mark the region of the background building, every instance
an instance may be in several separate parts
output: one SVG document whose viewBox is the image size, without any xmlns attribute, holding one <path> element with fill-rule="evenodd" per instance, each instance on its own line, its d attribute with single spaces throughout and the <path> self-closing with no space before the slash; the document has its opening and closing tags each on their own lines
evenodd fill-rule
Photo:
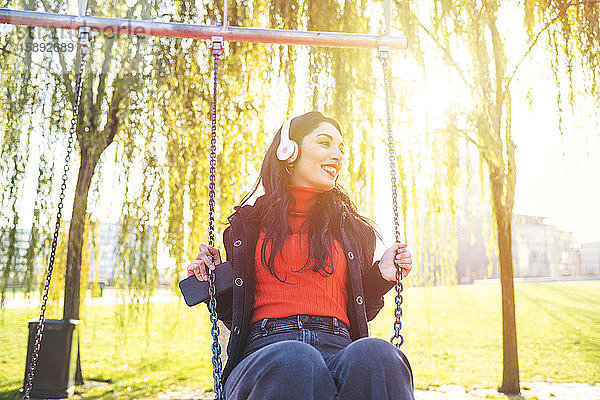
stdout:
<svg viewBox="0 0 600 400">
<path fill-rule="evenodd" d="M 600 275 L 600 240 L 595 242 L 585 243 L 581 245 L 580 255 L 581 261 L 581 274 L 585 276 L 596 275 Z"/>
<path fill-rule="evenodd" d="M 512 240 L 514 276 L 523 278 L 534 277 L 576 277 L 586 275 L 600 275 L 600 242 L 596 242 L 582 245 L 581 250 L 575 247 L 573 233 L 551 224 L 544 217 L 515 214 L 513 218 L 512 225 Z M 498 265 L 498 259 L 494 252 L 489 256 L 483 237 L 482 231 L 483 221 L 475 219 L 469 219 L 467 223 L 464 218 L 458 224 L 458 256 L 456 268 L 458 283 L 470 283 L 478 279 L 499 278 Z M 493 250 L 496 243 L 491 243 Z"/>
<path fill-rule="evenodd" d="M 98 224 L 96 230 L 96 237 L 95 241 L 97 248 L 92 247 L 88 253 L 90 267 L 89 282 L 97 281 L 110 285 L 114 282 L 118 258 L 118 249 L 121 232 L 121 224 L 115 223 L 113 224 Z M 16 229 L 15 240 L 14 259 L 12 263 L 11 272 L 8 283 L 8 287 L 18 287 L 22 285 L 27 268 L 27 256 L 31 235 L 31 229 Z M 29 262 L 33 264 L 34 279 L 39 279 L 45 271 L 48 266 L 52 236 L 41 238 L 39 243 L 43 243 L 42 247 L 32 250 L 34 254 Z M 131 241 L 132 257 L 131 262 L 152 263 L 152 257 L 148 258 L 148 253 L 144 254 L 143 261 L 136 252 L 133 235 L 141 231 L 137 231 L 128 235 L 124 247 Z M 0 254 L 1 272 L 5 267 L 8 261 L 8 230 L 2 233 L 2 246 Z M 149 249 L 158 238 L 146 233 L 153 231 L 149 226 L 144 230 L 146 234 L 142 240 L 144 248 Z M 59 241 L 66 240 L 70 221 L 63 221 L 61 229 L 64 229 L 64 236 L 59 238 Z M 91 246 L 90 242 L 83 246 Z M 66 252 L 66 242 L 63 248 Z"/>
</svg>

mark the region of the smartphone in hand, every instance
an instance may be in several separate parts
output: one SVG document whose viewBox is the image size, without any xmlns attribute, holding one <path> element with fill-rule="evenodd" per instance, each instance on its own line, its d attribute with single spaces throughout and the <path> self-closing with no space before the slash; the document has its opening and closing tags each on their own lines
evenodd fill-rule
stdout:
<svg viewBox="0 0 600 400">
<path fill-rule="evenodd" d="M 179 286 L 187 305 L 191 307 L 203 302 L 205 302 L 210 298 L 209 293 L 209 281 L 200 281 L 193 275 L 180 281 Z M 219 295 L 232 289 L 234 282 L 234 272 L 231 263 L 229 261 L 216 265 L 214 270 L 215 280 L 216 295 Z"/>
</svg>

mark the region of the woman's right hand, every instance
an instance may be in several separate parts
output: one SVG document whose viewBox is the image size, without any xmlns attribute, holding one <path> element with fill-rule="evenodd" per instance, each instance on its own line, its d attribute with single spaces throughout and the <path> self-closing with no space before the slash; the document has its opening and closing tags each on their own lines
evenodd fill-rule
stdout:
<svg viewBox="0 0 600 400">
<path fill-rule="evenodd" d="M 196 257 L 190 264 L 187 269 L 188 277 L 194 275 L 200 281 L 208 281 L 208 268 L 214 271 L 216 265 L 221 264 L 221 258 L 219 250 L 205 244 L 201 244 L 198 255 Z"/>
</svg>

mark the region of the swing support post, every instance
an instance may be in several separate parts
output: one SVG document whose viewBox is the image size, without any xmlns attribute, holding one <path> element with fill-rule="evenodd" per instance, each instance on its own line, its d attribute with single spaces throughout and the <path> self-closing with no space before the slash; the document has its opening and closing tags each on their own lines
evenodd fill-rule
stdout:
<svg viewBox="0 0 600 400">
<path fill-rule="evenodd" d="M 391 34 L 391 24 L 392 16 L 390 0 L 385 0 L 384 5 L 385 28 L 385 32 L 386 36 L 390 36 Z"/>
<path fill-rule="evenodd" d="M 221 25 L 206 25 L 101 17 L 82 15 L 71 15 L 32 11 L 15 10 L 0 8 L 0 23 L 6 24 L 71 29 L 76 30 L 83 26 L 88 27 L 95 31 L 110 34 L 125 34 L 143 36 L 152 36 L 181 38 L 204 39 L 210 40 L 214 36 L 222 36 L 225 41 L 303 45 L 327 47 L 368 48 L 377 48 L 381 46 L 388 46 L 392 49 L 406 49 L 408 44 L 407 36 L 390 36 L 389 31 L 386 36 L 352 33 L 348 33 L 251 28 L 228 26 L 225 14 Z"/>
</svg>

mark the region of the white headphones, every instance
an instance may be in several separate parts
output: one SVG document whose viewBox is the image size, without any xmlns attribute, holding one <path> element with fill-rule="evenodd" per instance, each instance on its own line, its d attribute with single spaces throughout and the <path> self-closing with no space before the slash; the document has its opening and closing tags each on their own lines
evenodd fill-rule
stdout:
<svg viewBox="0 0 600 400">
<path fill-rule="evenodd" d="M 285 122 L 281 129 L 280 142 L 276 152 L 278 160 L 285 161 L 292 163 L 296 160 L 299 151 L 298 144 L 294 141 L 289 138 L 289 133 L 291 122 L 293 117 Z"/>
</svg>

